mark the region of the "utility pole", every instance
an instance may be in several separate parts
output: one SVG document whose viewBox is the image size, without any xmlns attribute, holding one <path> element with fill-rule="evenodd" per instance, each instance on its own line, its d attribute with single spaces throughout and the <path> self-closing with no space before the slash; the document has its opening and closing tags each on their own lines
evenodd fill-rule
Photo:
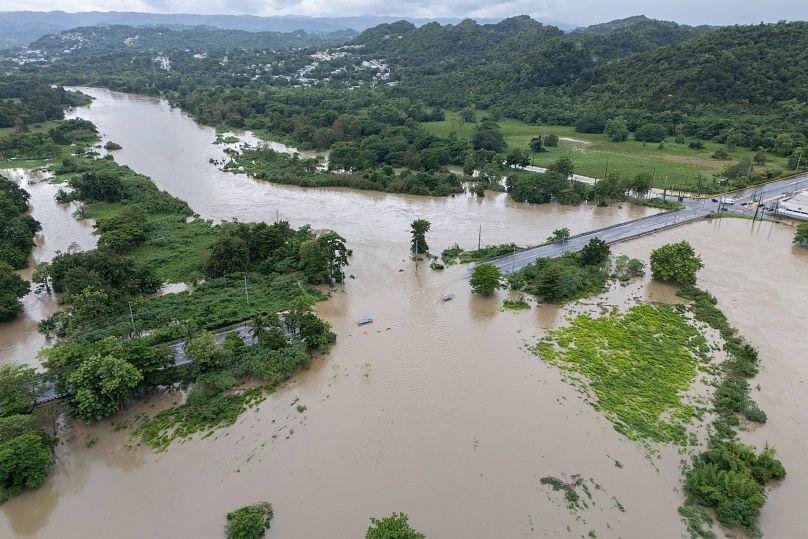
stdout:
<svg viewBox="0 0 808 539">
<path fill-rule="evenodd" d="M 130 319 L 132 326 L 132 335 L 133 337 L 137 334 L 136 329 L 131 302 L 128 302 L 129 311 L 130 315 Z"/>
<path fill-rule="evenodd" d="M 247 278 L 245 274 L 244 278 L 244 282 L 245 292 L 247 305 L 248 309 L 250 307 L 249 290 L 248 292 Z"/>
<path fill-rule="evenodd" d="M 479 227 L 478 238 L 478 252 L 481 248 L 481 232 L 482 226 L 481 223 Z"/>
<path fill-rule="evenodd" d="M 665 180 L 665 182 L 663 190 L 663 201 L 666 201 L 667 191 L 668 182 L 668 178 L 666 175 Z"/>
<path fill-rule="evenodd" d="M 608 159 L 605 164 L 605 166 L 604 179 L 608 179 Z"/>
<path fill-rule="evenodd" d="M 796 163 L 795 173 L 798 173 L 802 156 L 803 154 L 802 150 L 798 156 L 797 165 Z"/>
<path fill-rule="evenodd" d="M 512 255 L 511 274 L 513 274 L 515 267 L 515 259 L 516 247 L 514 244 Z"/>
<path fill-rule="evenodd" d="M 416 236 L 415 241 L 415 251 L 414 255 L 415 259 L 415 272 L 417 275 L 418 265 L 418 240 Z"/>
<path fill-rule="evenodd" d="M 763 202 L 763 191 L 761 188 L 761 193 L 756 207 L 754 216 L 753 217 L 753 224 L 756 219 L 761 205 Z M 753 196 L 753 201 L 754 199 L 754 194 Z"/>
</svg>

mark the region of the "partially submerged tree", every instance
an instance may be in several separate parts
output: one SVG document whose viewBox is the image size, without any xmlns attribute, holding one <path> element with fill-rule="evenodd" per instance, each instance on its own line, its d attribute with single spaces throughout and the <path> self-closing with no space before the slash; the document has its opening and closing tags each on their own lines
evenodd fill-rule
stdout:
<svg viewBox="0 0 808 539">
<path fill-rule="evenodd" d="M 126 361 L 112 356 L 105 356 L 95 355 L 84 360 L 78 368 L 70 375 L 68 382 L 74 394 L 73 401 L 75 408 L 76 415 L 87 421 L 97 421 L 118 411 L 123 404 L 125 398 L 129 397 L 143 378 L 142 374 L 132 365 Z"/>
<path fill-rule="evenodd" d="M 366 539 L 425 539 L 425 535 L 413 529 L 408 523 L 408 515 L 404 513 L 393 513 L 391 516 L 380 519 L 370 518 L 372 526 L 366 532 Z"/>
<path fill-rule="evenodd" d="M 670 243 L 652 251 L 650 258 L 650 264 L 652 275 L 654 279 L 683 286 L 695 285 L 697 272 L 703 267 L 703 262 L 690 244 L 686 241 L 675 243 Z"/>
<path fill-rule="evenodd" d="M 22 306 L 19 300 L 29 292 L 29 283 L 18 276 L 10 265 L 0 260 L 0 322 L 10 320 L 16 317 L 22 310 Z"/>
<path fill-rule="evenodd" d="M 794 236 L 793 243 L 799 246 L 804 247 L 808 247 L 808 223 L 801 223 L 797 228 Z"/>
<path fill-rule="evenodd" d="M 501 275 L 499 269 L 491 263 L 484 263 L 475 267 L 470 280 L 470 284 L 473 292 L 482 295 L 492 295 L 497 289 L 501 288 Z"/>
<path fill-rule="evenodd" d="M 37 398 L 42 392 L 42 385 L 35 369 L 21 364 L 8 364 L 0 366 L 0 407 L 4 415 L 24 414 L 30 413 Z"/>
<path fill-rule="evenodd" d="M 266 501 L 243 507 L 227 514 L 226 517 L 225 534 L 228 539 L 257 539 L 264 536 L 266 532 L 270 527 L 273 516 L 273 512 L 271 504 Z"/>
<path fill-rule="evenodd" d="M 429 249 L 426 239 L 426 233 L 430 230 L 431 224 L 427 219 L 417 219 L 411 223 L 411 252 L 418 254 L 426 253 Z"/>
</svg>

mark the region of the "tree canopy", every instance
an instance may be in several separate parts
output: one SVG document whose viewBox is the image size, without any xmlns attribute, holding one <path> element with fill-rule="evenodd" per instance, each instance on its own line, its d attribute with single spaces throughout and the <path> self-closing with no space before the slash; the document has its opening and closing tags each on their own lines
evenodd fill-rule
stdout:
<svg viewBox="0 0 808 539">
<path fill-rule="evenodd" d="M 677 243 L 669 243 L 652 251 L 650 258 L 651 271 L 654 279 L 679 285 L 695 285 L 697 272 L 703 267 L 702 261 L 688 241 L 682 241 Z"/>
</svg>

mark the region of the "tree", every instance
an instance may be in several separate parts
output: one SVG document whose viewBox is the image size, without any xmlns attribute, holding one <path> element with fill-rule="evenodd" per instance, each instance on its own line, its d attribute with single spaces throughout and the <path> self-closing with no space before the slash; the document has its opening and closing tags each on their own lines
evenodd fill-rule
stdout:
<svg viewBox="0 0 808 539">
<path fill-rule="evenodd" d="M 621 142 L 627 140 L 629 133 L 627 126 L 627 122 L 624 117 L 618 115 L 617 117 L 610 119 L 606 122 L 604 132 L 609 136 L 612 141 Z"/>
<path fill-rule="evenodd" d="M 515 148 L 510 150 L 506 157 L 506 164 L 510 166 L 514 165 L 523 167 L 528 165 L 530 162 L 529 155 L 527 151 L 519 148 Z"/>
<path fill-rule="evenodd" d="M 765 165 L 766 159 L 767 159 L 767 155 L 765 150 L 761 148 L 755 154 L 753 158 L 754 163 L 757 165 L 761 166 Z"/>
<path fill-rule="evenodd" d="M 547 147 L 556 147 L 558 146 L 559 138 L 557 135 L 553 134 L 549 134 L 544 137 L 544 145 Z"/>
<path fill-rule="evenodd" d="M 504 152 L 507 148 L 507 144 L 501 132 L 498 124 L 490 120 L 486 119 L 480 123 L 471 139 L 471 143 L 475 150 L 489 150 L 495 152 Z"/>
<path fill-rule="evenodd" d="M 488 263 L 484 263 L 475 267 L 470 280 L 470 284 L 473 292 L 482 295 L 492 295 L 497 289 L 501 288 L 501 277 L 500 270 L 492 264 Z"/>
<path fill-rule="evenodd" d="M 606 124 L 606 120 L 602 113 L 596 112 L 586 112 L 575 122 L 575 131 L 582 133 L 602 133 Z"/>
<path fill-rule="evenodd" d="M 476 115 L 474 110 L 470 107 L 466 107 L 460 111 L 460 117 L 463 122 L 471 123 L 476 121 Z"/>
<path fill-rule="evenodd" d="M 5 364 L 0 367 L 0 412 L 3 416 L 30 413 L 37 398 L 42 392 L 41 382 L 35 369 L 21 364 Z"/>
<path fill-rule="evenodd" d="M 249 264 L 249 246 L 235 231 L 227 230 L 222 234 L 217 242 L 213 245 L 211 253 L 205 268 L 208 276 L 215 277 L 220 277 L 230 273 L 241 272 L 246 271 Z"/>
<path fill-rule="evenodd" d="M 533 137 L 530 141 L 529 146 L 531 151 L 535 153 L 539 153 L 547 151 L 543 146 L 543 142 L 541 137 Z"/>
<path fill-rule="evenodd" d="M 48 449 L 42 437 L 34 432 L 29 432 L 15 437 L 0 444 L 0 495 L 0 499 L 18 495 L 26 488 L 37 488 L 44 483 L 47 473 L 47 469 L 51 461 Z"/>
<path fill-rule="evenodd" d="M 550 164 L 548 168 L 549 170 L 557 172 L 562 175 L 568 180 L 573 176 L 574 172 L 574 165 L 572 161 L 569 157 L 561 157 L 555 162 Z"/>
<path fill-rule="evenodd" d="M 800 169 L 804 169 L 808 164 L 808 156 L 806 156 L 804 150 L 800 147 L 796 147 L 789 157 L 788 160 L 788 165 L 790 169 L 797 171 Z"/>
<path fill-rule="evenodd" d="M 214 335 L 206 330 L 196 338 L 187 342 L 185 348 L 185 352 L 193 361 L 196 368 L 201 371 L 211 370 L 222 366 L 224 359 L 223 355 L 216 345 Z"/>
<path fill-rule="evenodd" d="M 799 246 L 804 247 L 808 247 L 808 223 L 801 223 L 797 228 L 794 236 L 793 243 Z"/>
<path fill-rule="evenodd" d="M 112 311 L 109 294 L 104 290 L 99 290 L 88 286 L 78 293 L 69 295 L 72 307 L 70 321 L 71 327 L 78 328 L 88 328 L 93 327 L 100 322 L 108 319 Z"/>
<path fill-rule="evenodd" d="M 16 317 L 22 310 L 22 304 L 18 301 L 29 292 L 29 283 L 17 275 L 9 264 L 0 260 L 0 322 L 10 320 Z"/>
<path fill-rule="evenodd" d="M 404 513 L 393 513 L 391 516 L 380 519 L 371 518 L 371 524 L 366 533 L 366 539 L 425 539 L 426 536 L 410 527 L 408 523 L 408 515 Z"/>
<path fill-rule="evenodd" d="M 306 274 L 312 284 L 317 284 L 325 282 L 331 283 L 332 279 L 337 282 L 344 282 L 343 268 L 348 264 L 348 252 L 346 248 L 344 238 L 334 231 L 327 231 L 316 238 L 302 243 L 299 250 L 300 267 Z"/>
<path fill-rule="evenodd" d="M 547 239 L 547 241 L 552 242 L 561 241 L 562 243 L 566 241 L 570 236 L 570 231 L 568 228 L 564 227 L 565 228 L 555 229 L 552 233 Z"/>
<path fill-rule="evenodd" d="M 428 252 L 429 248 L 426 239 L 426 233 L 430 230 L 431 224 L 427 219 L 417 219 L 411 223 L 411 252 L 415 253 L 416 255 Z"/>
<path fill-rule="evenodd" d="M 589 242 L 580 252 L 580 261 L 582 265 L 589 266 L 601 266 L 608 260 L 610 253 L 610 249 L 607 243 L 603 240 L 599 238 L 592 238 Z"/>
<path fill-rule="evenodd" d="M 670 243 L 652 251 L 650 258 L 650 265 L 653 278 L 664 282 L 668 282 L 682 286 L 695 285 L 697 272 L 703 267 L 702 261 L 688 241 L 682 241 L 677 243 Z"/>
<path fill-rule="evenodd" d="M 131 395 L 133 391 L 142 380 L 143 376 L 136 368 L 124 360 L 111 356 L 94 355 L 84 360 L 78 368 L 69 376 L 68 383 L 72 390 L 74 395 L 72 403 L 78 416 L 88 421 L 97 421 L 118 411 L 121 407 L 125 398 Z"/>
<path fill-rule="evenodd" d="M 264 536 L 266 532 L 270 527 L 273 516 L 273 512 L 271 504 L 266 501 L 243 507 L 226 515 L 225 536 L 229 539 L 257 539 Z"/>
<path fill-rule="evenodd" d="M 664 141 L 667 134 L 667 130 L 663 125 L 655 123 L 651 123 L 640 126 L 635 133 L 635 139 L 638 141 L 659 143 Z"/>
<path fill-rule="evenodd" d="M 647 173 L 638 173 L 628 184 L 629 189 L 641 197 L 648 193 L 652 187 L 652 176 Z"/>
</svg>

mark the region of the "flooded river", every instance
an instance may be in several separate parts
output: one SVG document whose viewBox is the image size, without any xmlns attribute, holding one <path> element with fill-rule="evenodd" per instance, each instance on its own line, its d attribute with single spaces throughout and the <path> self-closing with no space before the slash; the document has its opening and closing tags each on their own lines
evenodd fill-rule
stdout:
<svg viewBox="0 0 808 539">
<path fill-rule="evenodd" d="M 215 170 L 208 159 L 222 159 L 222 148 L 212 144 L 216 134 L 158 100 L 92 89 L 96 102 L 75 114 L 93 121 L 107 138 L 123 145 L 115 159 L 153 178 L 157 185 L 185 200 L 206 219 L 274 220 L 277 215 L 295 224 L 339 230 L 354 250 L 348 283 L 317 308 L 340 336 L 329 354 L 213 439 L 187 441 L 159 455 L 142 448 L 127 449 L 127 431 L 114 432 L 110 422 L 73 428 L 44 487 L 3 504 L 0 536 L 63 537 L 221 537 L 225 512 L 265 498 L 275 506 L 272 538 L 363 537 L 369 517 L 407 511 L 414 526 L 432 538 L 585 536 L 593 529 L 599 537 L 681 537 L 683 529 L 677 516 L 680 454 L 664 447 L 657 459 L 620 435 L 549 367 L 524 350 L 573 309 L 545 306 L 518 313 L 501 311 L 502 297 L 483 299 L 470 295 L 463 266 L 437 273 L 408 260 L 409 222 L 420 217 L 433 222 L 428 239 L 434 253 L 456 242 L 467 247 L 476 246 L 481 225 L 483 243 L 539 244 L 554 228 L 567 227 L 574 233 L 642 216 L 653 210 L 631 206 L 605 208 L 518 204 L 501 194 L 436 199 L 388 194 L 278 186 Z M 769 414 L 769 424 L 747 435 L 753 442 L 777 445 L 790 478 L 773 492 L 762 519 L 765 534 L 788 538 L 808 524 L 796 505 L 808 478 L 806 402 L 804 344 L 793 338 L 808 330 L 796 298 L 807 298 L 808 255 L 791 247 L 790 227 L 728 220 L 693 224 L 615 247 L 615 251 L 646 259 L 651 248 L 668 241 L 687 238 L 706 259 L 700 281 L 717 295 L 730 319 L 761 349 L 760 404 Z M 543 476 L 578 473 L 602 487 L 594 493 L 596 506 L 570 515 L 559 496 L 538 482 Z M 672 288 L 643 280 L 590 301 L 615 303 L 634 295 L 653 301 L 674 301 Z M 171 394 L 131 407 L 126 414 L 151 413 L 177 399 Z M 354 321 L 367 314 L 377 322 L 360 328 Z M 439 295 L 451 291 L 455 300 L 441 303 Z"/>
<path fill-rule="evenodd" d="M 53 197 L 60 187 L 47 183 L 47 174 L 40 171 L 16 168 L 0 170 L 0 174 L 17 183 L 31 194 L 30 202 L 32 216 L 41 223 L 43 230 L 35 238 L 36 245 L 29 261 L 29 267 L 19 272 L 22 277 L 30 280 L 33 269 L 37 263 L 50 260 L 59 251 L 66 251 L 71 248 L 90 249 L 96 245 L 96 237 L 92 235 L 92 220 L 76 220 L 73 215 L 77 208 L 76 204 L 58 204 Z M 22 299 L 24 312 L 12 322 L 0 323 L 0 364 L 14 362 L 37 364 L 36 355 L 39 350 L 46 345 L 46 338 L 36 330 L 37 321 L 52 315 L 58 308 L 54 297 L 43 293 L 37 294 L 32 291 Z"/>
</svg>

